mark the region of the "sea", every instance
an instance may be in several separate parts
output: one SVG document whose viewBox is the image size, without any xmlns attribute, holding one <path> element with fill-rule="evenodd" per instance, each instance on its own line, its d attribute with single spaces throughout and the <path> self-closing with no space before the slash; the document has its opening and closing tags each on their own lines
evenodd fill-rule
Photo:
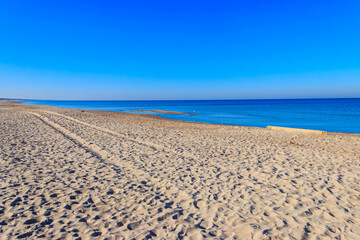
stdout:
<svg viewBox="0 0 360 240">
<path fill-rule="evenodd" d="M 166 100 L 136 101 L 124 101 L 120 100 L 112 101 L 74 101 L 52 100 L 32 100 L 20 99 L 24 104 L 43 105 L 66 108 L 108 111 L 138 113 L 145 114 L 152 114 L 171 119 L 188 121 L 221 124 L 258 127 L 275 126 L 319 130 L 333 132 L 360 133 L 360 98 L 330 98 L 328 99 L 288 99 L 244 100 Z M 185 114 L 165 114 L 148 111 L 146 110 L 159 110 L 181 112 Z M 140 109 L 146 111 L 131 111 Z"/>
</svg>

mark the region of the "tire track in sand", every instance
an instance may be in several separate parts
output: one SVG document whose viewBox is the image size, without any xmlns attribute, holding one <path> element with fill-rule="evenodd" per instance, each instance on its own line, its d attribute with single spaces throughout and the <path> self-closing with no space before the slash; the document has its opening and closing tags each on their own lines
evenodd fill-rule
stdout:
<svg viewBox="0 0 360 240">
<path fill-rule="evenodd" d="M 177 155 L 194 159 L 197 159 L 198 157 L 190 153 L 184 152 L 184 151 L 180 153 L 170 148 L 156 144 L 147 142 L 148 141 L 143 141 L 135 140 L 130 138 L 125 134 L 124 134 L 105 128 L 90 124 L 68 116 L 61 114 L 49 111 L 42 110 L 42 112 L 59 116 L 69 120 L 86 126 L 100 131 L 105 133 L 124 138 L 135 143 L 156 149 L 157 150 L 162 150 L 164 151 L 173 153 Z"/>
<path fill-rule="evenodd" d="M 170 199 L 174 202 L 176 206 L 177 212 L 182 212 L 185 217 L 192 216 L 196 211 L 194 204 L 194 199 L 185 192 L 180 190 L 166 179 L 156 179 L 152 177 L 146 172 L 139 169 L 125 161 L 122 161 L 120 166 L 113 163 L 116 161 L 116 157 L 112 155 L 105 150 L 94 144 L 88 142 L 67 129 L 63 127 L 52 121 L 46 117 L 34 112 L 26 111 L 28 113 L 41 120 L 45 124 L 51 127 L 68 139 L 86 150 L 90 152 L 101 160 L 117 167 L 121 167 L 127 173 L 140 178 L 146 179 L 148 185 L 154 188 L 160 188 L 160 192 L 169 199 Z M 173 215 L 166 213 L 162 218 L 164 220 Z"/>
</svg>

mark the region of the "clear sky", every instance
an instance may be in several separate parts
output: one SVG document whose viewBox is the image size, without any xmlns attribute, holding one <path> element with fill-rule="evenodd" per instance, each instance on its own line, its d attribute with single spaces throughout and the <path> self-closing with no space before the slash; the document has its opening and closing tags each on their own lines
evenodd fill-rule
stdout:
<svg viewBox="0 0 360 240">
<path fill-rule="evenodd" d="M 57 99 L 195 99 L 301 98 L 324 97 L 360 97 L 360 0 L 279 1 L 267 1 L 247 0 L 230 1 L 164 0 L 140 1 L 136 0 L 122 1 L 78 1 L 0 0 L 0 97 L 13 98 Z"/>
</svg>

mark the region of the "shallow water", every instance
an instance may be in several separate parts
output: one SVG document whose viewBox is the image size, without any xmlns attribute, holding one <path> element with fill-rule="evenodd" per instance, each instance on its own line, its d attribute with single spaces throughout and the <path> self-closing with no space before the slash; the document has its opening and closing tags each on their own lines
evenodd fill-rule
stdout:
<svg viewBox="0 0 360 240">
<path fill-rule="evenodd" d="M 51 106 L 69 108 L 129 112 L 129 110 L 140 109 L 173 111 L 186 113 L 181 115 L 164 114 L 147 111 L 138 113 L 145 113 L 157 115 L 171 119 L 211 123 L 261 127 L 266 127 L 267 125 L 311 129 L 335 132 L 360 133 L 360 98 L 350 98 L 346 99 L 292 99 L 270 100 L 192 100 L 158 101 L 67 101 L 45 100 L 22 100 L 24 104 L 47 105 Z"/>
</svg>

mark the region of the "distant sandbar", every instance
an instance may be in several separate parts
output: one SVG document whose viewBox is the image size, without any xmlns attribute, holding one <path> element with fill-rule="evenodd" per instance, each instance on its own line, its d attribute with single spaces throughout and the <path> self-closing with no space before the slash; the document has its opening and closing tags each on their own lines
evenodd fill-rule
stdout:
<svg viewBox="0 0 360 240">
<path fill-rule="evenodd" d="M 189 115 L 193 115 L 193 114 L 181 112 L 175 111 L 170 111 L 149 109 L 136 109 L 132 110 L 129 111 L 133 112 L 144 112 L 148 111 L 162 114 L 167 114 L 182 115 L 184 114 Z"/>
</svg>

